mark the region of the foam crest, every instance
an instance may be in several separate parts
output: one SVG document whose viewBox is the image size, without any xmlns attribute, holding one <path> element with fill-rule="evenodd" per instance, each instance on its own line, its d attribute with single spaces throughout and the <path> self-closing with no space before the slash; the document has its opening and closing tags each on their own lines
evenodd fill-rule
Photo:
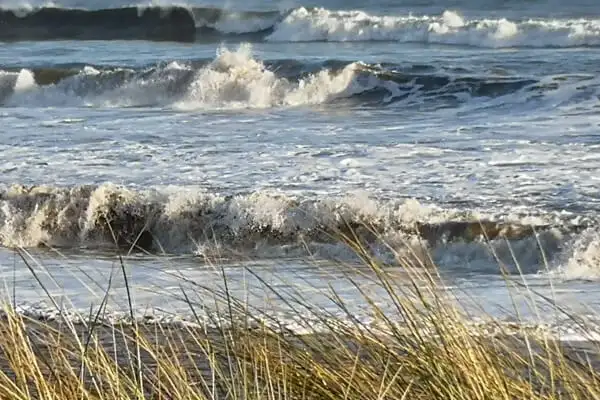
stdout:
<svg viewBox="0 0 600 400">
<path fill-rule="evenodd" d="M 19 73 L 16 80 L 14 88 L 16 93 L 18 93 L 26 91 L 36 87 L 35 79 L 33 74 L 30 70 L 22 69 Z"/>
<path fill-rule="evenodd" d="M 563 267 L 560 271 L 566 279 L 571 279 L 596 280 L 600 279 L 600 234 L 596 228 L 589 228 L 580 235 L 571 243 L 570 247 L 571 251 L 566 254 L 567 258 Z"/>
<path fill-rule="evenodd" d="M 75 248 L 83 246 L 90 248 L 114 248 L 115 243 L 126 248 L 137 247 L 148 251 L 219 256 L 246 255 L 260 257 L 284 257 L 305 255 L 307 250 L 324 258 L 351 258 L 352 250 L 340 243 L 339 237 L 358 237 L 374 254 L 392 261 L 395 256 L 387 246 L 405 249 L 411 255 L 426 248 L 445 249 L 438 258 L 448 264 L 449 254 L 473 259 L 488 260 L 486 236 L 503 255 L 511 254 L 506 247 L 506 239 L 510 240 L 529 261 L 539 264 L 539 252 L 534 254 L 538 239 L 553 253 L 564 237 L 583 228 L 541 221 L 535 227 L 524 223 L 526 219 L 501 219 L 423 205 L 415 201 L 381 201 L 364 194 L 356 194 L 343 198 L 297 198 L 269 192 L 259 192 L 230 196 L 182 189 L 168 192 L 152 190 L 138 191 L 110 184 L 97 186 L 80 186 L 69 188 L 46 186 L 14 186 L 0 193 L 0 244 L 9 247 L 28 247 L 45 246 Z"/>
<path fill-rule="evenodd" d="M 88 65 L 77 72 L 70 70 L 44 69 L 33 72 L 25 69 L 19 73 L 0 72 L 0 101 L 9 106 L 89 106 L 112 107 L 149 106 L 168 106 L 180 110 L 203 109 L 268 108 L 323 104 L 342 98 L 348 98 L 377 88 L 382 90 L 381 101 L 390 100 L 398 91 L 396 83 L 381 80 L 365 72 L 360 63 L 347 63 L 343 68 L 336 70 L 323 68 L 312 74 L 288 77 L 278 76 L 276 72 L 278 65 L 268 69 L 263 62 L 252 57 L 251 46 L 243 45 L 237 50 L 220 49 L 215 59 L 199 68 L 183 63 L 174 61 L 168 64 L 140 70 L 125 68 L 113 68 L 102 71 Z"/>
<path fill-rule="evenodd" d="M 27 69 L 22 69 L 17 72 L 0 71 L 0 102 L 11 96 L 13 94 L 18 94 L 25 93 L 37 87 L 34 75 L 32 71 Z"/>
<path fill-rule="evenodd" d="M 217 57 L 211 64 L 199 71 L 191 85 L 185 98 L 175 106 L 181 109 L 188 109 L 212 107 L 227 108 L 264 108 L 280 106 L 293 106 L 325 103 L 339 97 L 348 97 L 354 94 L 370 89 L 369 85 L 363 86 L 355 83 L 357 64 L 348 64 L 341 72 L 333 73 L 328 70 L 323 70 L 297 82 L 293 82 L 278 76 L 272 71 L 267 69 L 263 63 L 253 58 L 250 45 L 243 45 L 236 52 L 221 48 Z"/>
<path fill-rule="evenodd" d="M 146 6 L 121 7 L 101 9 L 81 9 L 56 7 L 51 4 L 36 6 L 3 4 L 0 10 L 0 20 L 6 27 L 0 33 L 0 39 L 17 40 L 49 40 L 53 39 L 94 40 L 145 40 L 193 42 L 197 40 L 219 43 L 225 38 L 237 37 L 242 40 L 263 41 L 395 41 L 485 47 L 571 47 L 600 45 L 600 19 L 592 18 L 568 19 L 536 18 L 524 19 L 490 18 L 468 19 L 453 10 L 446 10 L 440 15 L 375 15 L 356 10 L 343 11 L 320 8 L 299 7 L 288 11 L 233 11 L 226 8 L 198 7 L 154 2 Z"/>
<path fill-rule="evenodd" d="M 276 26 L 274 32 L 266 38 L 272 41 L 394 41 L 462 45 L 482 47 L 555 47 L 590 46 L 600 45 L 600 19 L 533 19 L 518 21 L 510 21 L 505 18 L 495 19 L 465 19 L 454 11 L 447 10 L 440 16 L 378 16 L 359 11 L 333 11 L 322 8 L 309 9 L 302 7 L 293 11 L 280 23 Z"/>
</svg>

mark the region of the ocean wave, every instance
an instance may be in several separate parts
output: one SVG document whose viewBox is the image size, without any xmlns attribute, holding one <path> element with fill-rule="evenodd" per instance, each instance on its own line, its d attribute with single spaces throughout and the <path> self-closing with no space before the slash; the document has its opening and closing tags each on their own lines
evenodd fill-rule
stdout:
<svg viewBox="0 0 600 400">
<path fill-rule="evenodd" d="M 596 46 L 600 45 L 600 19 L 545 19 L 509 20 L 505 18 L 495 19 L 466 19 L 456 12 L 447 10 L 440 16 L 376 16 L 360 11 L 333 11 L 322 8 L 298 8 L 284 18 L 266 39 L 272 41 L 388 41 L 498 48 L 503 47 L 563 47 Z"/>
<path fill-rule="evenodd" d="M 92 40 L 133 39 L 183 41 L 187 42 L 195 40 L 196 34 L 196 27 L 194 18 L 186 8 L 176 7 L 161 8 L 157 7 L 150 7 L 143 9 L 134 7 L 98 10 L 69 9 L 50 7 L 14 10 L 0 9 L 0 40 L 33 40 L 66 39 Z"/>
<path fill-rule="evenodd" d="M 62 39 L 85 40 L 111 40 L 115 39 L 130 40 L 178 41 L 185 42 L 201 41 L 206 42 L 217 42 L 228 36 L 235 36 L 248 40 L 254 38 L 259 40 L 271 33 L 275 25 L 284 18 L 286 14 L 278 11 L 253 11 L 241 12 L 209 7 L 187 7 L 175 5 L 171 6 L 138 6 L 104 9 L 77 9 L 48 6 L 35 8 L 31 7 L 0 9 L 0 40 L 51 40 Z"/>
<path fill-rule="evenodd" d="M 119 107 L 164 106 L 182 110 L 206 109 L 265 108 L 324 104 L 328 103 L 367 106 L 379 106 L 402 101 L 407 105 L 434 107 L 458 106 L 471 99 L 478 98 L 490 99 L 513 94 L 518 102 L 539 98 L 569 85 L 573 86 L 573 96 L 584 97 L 581 92 L 589 92 L 586 98 L 594 95 L 596 87 L 592 76 L 563 77 L 547 77 L 539 81 L 528 77 L 479 75 L 446 71 L 433 66 L 429 68 L 394 65 L 377 65 L 337 60 L 315 63 L 287 60 L 260 61 L 253 57 L 249 46 L 243 45 L 235 51 L 220 49 L 215 60 L 178 61 L 140 68 L 74 65 L 0 70 L 0 106 L 110 106 Z"/>
<path fill-rule="evenodd" d="M 352 252 L 351 248 L 340 249 L 340 238 L 357 238 L 376 254 L 393 259 L 387 246 L 410 247 L 409 255 L 417 248 L 433 249 L 447 265 L 449 253 L 467 258 L 490 259 L 489 247 L 484 243 L 489 240 L 509 265 L 511 255 L 507 240 L 529 257 L 529 262 L 542 262 L 541 253 L 536 250 L 539 241 L 548 252 L 557 251 L 565 237 L 584 230 L 594 222 L 581 219 L 567 219 L 559 214 L 539 216 L 484 216 L 473 211 L 453 210 L 419 204 L 415 201 L 382 201 L 363 195 L 355 195 L 342 198 L 301 198 L 266 192 L 232 195 L 223 195 L 186 189 L 137 191 L 111 184 L 97 186 L 56 187 L 48 186 L 13 186 L 0 192 L 0 245 L 7 247 L 48 247 L 114 249 L 116 244 L 121 247 L 147 251 L 210 256 L 246 255 L 260 257 L 285 257 L 306 255 L 308 251 L 329 259 Z"/>
<path fill-rule="evenodd" d="M 113 39 L 137 39 L 191 42 L 196 41 L 217 43 L 227 38 L 242 41 L 280 41 L 284 42 L 339 41 L 392 41 L 408 43 L 441 44 L 490 48 L 513 47 L 575 47 L 600 45 L 600 19 L 587 18 L 571 19 L 565 18 L 559 19 L 537 18 L 521 19 L 491 18 L 469 19 L 452 10 L 447 10 L 440 15 L 373 15 L 363 11 L 352 10 L 344 11 L 319 8 L 301 7 L 284 11 L 238 11 L 221 8 L 173 6 L 126 7 L 95 10 L 46 7 L 13 9 L 0 8 L 0 40 Z"/>
</svg>

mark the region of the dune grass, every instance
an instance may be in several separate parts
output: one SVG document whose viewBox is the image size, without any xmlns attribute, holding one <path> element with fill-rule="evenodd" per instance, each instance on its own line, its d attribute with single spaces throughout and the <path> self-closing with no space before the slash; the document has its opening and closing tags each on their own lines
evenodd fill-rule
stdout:
<svg viewBox="0 0 600 400">
<path fill-rule="evenodd" d="M 361 293 L 361 300 L 370 310 L 376 322 L 367 324 L 355 318 L 341 298 L 332 291 L 331 300 L 338 305 L 340 313 L 333 315 L 316 307 L 308 298 L 296 298 L 289 306 L 305 324 L 302 332 L 287 329 L 283 321 L 263 310 L 250 308 L 244 299 L 234 298 L 227 289 L 227 277 L 223 274 L 225 291 L 211 293 L 220 305 L 218 323 L 178 324 L 147 324 L 135 320 L 130 298 L 131 324 L 104 324 L 101 317 L 105 303 L 77 323 L 65 317 L 49 321 L 35 320 L 17 313 L 11 301 L 5 301 L 0 319 L 0 399 L 266 399 L 270 400 L 307 399 L 600 399 L 600 376 L 594 365 L 595 349 L 588 357 L 543 333 L 517 328 L 509 332 L 504 325 L 490 318 L 485 332 L 471 323 L 463 308 L 443 287 L 431 261 L 419 261 L 419 257 L 398 256 L 398 261 L 409 278 L 400 285 L 355 237 L 347 236 L 342 239 L 357 252 L 369 274 L 386 294 L 386 311 L 349 276 L 347 281 Z M 198 315 L 194 294 L 182 289 L 182 297 L 187 301 L 191 315 Z M 264 282 L 265 290 L 277 296 L 277 289 Z M 123 277 L 127 277 L 125 266 L 121 264 Z M 281 302 L 291 301 L 281 294 Z M 488 334 L 491 325 L 496 334 Z"/>
</svg>

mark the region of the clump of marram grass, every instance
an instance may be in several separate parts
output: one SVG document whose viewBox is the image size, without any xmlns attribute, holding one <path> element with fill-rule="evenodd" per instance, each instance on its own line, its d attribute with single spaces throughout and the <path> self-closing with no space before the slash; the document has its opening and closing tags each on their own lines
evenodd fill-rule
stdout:
<svg viewBox="0 0 600 400">
<path fill-rule="evenodd" d="M 219 319 L 227 324 L 186 324 L 175 325 L 138 323 L 107 325 L 100 322 L 101 309 L 78 324 L 59 318 L 54 321 L 37 321 L 18 314 L 10 303 L 4 304 L 0 325 L 0 398 L 5 399 L 269 399 L 525 399 L 600 399 L 600 376 L 588 360 L 546 335 L 522 330 L 516 335 L 507 335 L 502 324 L 489 321 L 496 329 L 496 335 L 484 334 L 471 324 L 460 306 L 440 286 L 434 271 L 414 261 L 419 257 L 399 258 L 410 280 L 399 285 L 355 237 L 343 237 L 344 241 L 356 251 L 380 287 L 384 289 L 390 306 L 385 310 L 349 276 L 348 280 L 362 295 L 362 302 L 370 308 L 375 322 L 367 324 L 355 318 L 340 297 L 332 291 L 331 300 L 337 303 L 344 317 L 337 317 L 311 304 L 309 299 L 297 298 L 289 306 L 304 322 L 302 333 L 286 329 L 284 322 L 261 310 L 252 309 L 241 299 L 233 298 L 228 291 L 211 293 L 220 305 Z M 191 314 L 197 315 L 193 294 L 182 290 L 182 296 L 188 303 Z M 265 290 L 277 295 L 277 289 L 264 282 Z"/>
</svg>

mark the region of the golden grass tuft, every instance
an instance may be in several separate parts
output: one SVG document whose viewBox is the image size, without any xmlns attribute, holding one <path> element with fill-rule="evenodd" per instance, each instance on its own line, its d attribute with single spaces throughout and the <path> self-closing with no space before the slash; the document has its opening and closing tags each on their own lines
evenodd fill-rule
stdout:
<svg viewBox="0 0 600 400">
<path fill-rule="evenodd" d="M 229 323 L 209 327 L 200 323 L 171 325 L 138 323 L 107 325 L 100 322 L 99 312 L 76 324 L 63 317 L 52 321 L 38 321 L 18 314 L 10 303 L 5 303 L 0 321 L 0 399 L 58 399 L 254 399 L 258 400 L 311 399 L 397 400 L 402 399 L 600 399 L 600 377 L 595 367 L 599 352 L 593 345 L 591 353 L 583 353 L 543 333 L 517 328 L 510 332 L 505 325 L 490 319 L 487 326 L 493 326 L 495 334 L 488 334 L 471 323 L 460 305 L 440 287 L 435 270 L 414 263 L 415 258 L 399 260 L 410 280 L 401 285 L 355 240 L 345 236 L 345 241 L 360 255 L 370 274 L 385 292 L 392 312 L 383 310 L 373 298 L 349 277 L 376 319 L 374 323 L 364 324 L 351 315 L 340 296 L 331 295 L 344 317 L 335 318 L 318 308 L 307 299 L 301 299 L 302 310 L 297 316 L 306 320 L 307 332 L 299 333 L 285 329 L 282 321 L 260 310 L 249 309 L 242 299 L 233 298 L 228 292 L 214 294 L 224 305 L 219 319 Z M 195 313 L 194 305 L 185 291 L 191 314 Z M 277 291 L 265 283 L 265 290 Z"/>
</svg>

